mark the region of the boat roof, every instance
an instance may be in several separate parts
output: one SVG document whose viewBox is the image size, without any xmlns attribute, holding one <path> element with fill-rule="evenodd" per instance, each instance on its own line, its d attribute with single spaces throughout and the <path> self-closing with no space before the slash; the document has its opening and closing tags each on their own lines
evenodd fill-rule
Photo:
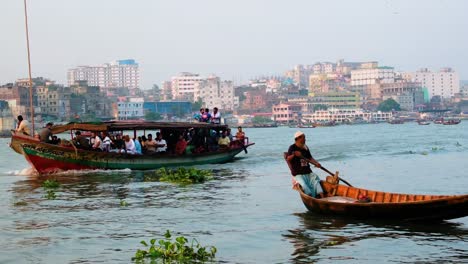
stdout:
<svg viewBox="0 0 468 264">
<path fill-rule="evenodd" d="M 53 134 L 61 133 L 67 131 L 73 130 L 92 131 L 96 132 L 105 131 L 139 130 L 150 129 L 177 129 L 200 128 L 221 129 L 225 129 L 229 127 L 226 125 L 212 124 L 208 123 L 196 122 L 166 122 L 144 121 L 109 121 L 105 122 L 81 122 L 77 123 L 73 122 L 67 124 L 61 125 L 56 125 L 51 128 Z"/>
</svg>

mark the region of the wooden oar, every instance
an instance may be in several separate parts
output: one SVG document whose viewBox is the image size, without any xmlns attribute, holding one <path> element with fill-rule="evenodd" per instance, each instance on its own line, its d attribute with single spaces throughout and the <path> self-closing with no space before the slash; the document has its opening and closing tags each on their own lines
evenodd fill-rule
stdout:
<svg viewBox="0 0 468 264">
<path fill-rule="evenodd" d="M 322 166 L 320 166 L 320 170 L 321 169 L 328 173 L 332 176 L 335 176 L 335 174 L 334 174 L 327 169 Z M 347 185 L 351 187 L 353 187 L 352 185 L 342 178 L 338 176 L 338 179 L 342 181 Z M 316 164 L 314 164 L 308 159 L 303 156 L 298 157 L 302 159 L 303 159 L 310 163 L 310 164 L 314 165 Z"/>
<path fill-rule="evenodd" d="M 335 174 L 334 174 L 327 169 L 321 166 L 320 169 L 321 169 L 328 173 L 332 176 L 335 176 Z M 353 187 L 352 185 L 342 178 L 340 177 L 337 178 L 346 184 L 351 187 Z"/>
</svg>

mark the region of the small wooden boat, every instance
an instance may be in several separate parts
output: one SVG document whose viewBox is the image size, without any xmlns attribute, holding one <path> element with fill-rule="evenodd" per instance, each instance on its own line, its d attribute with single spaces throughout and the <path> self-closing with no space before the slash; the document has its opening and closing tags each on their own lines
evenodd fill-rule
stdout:
<svg viewBox="0 0 468 264">
<path fill-rule="evenodd" d="M 353 217 L 366 218 L 400 219 L 409 221 L 422 220 L 446 220 L 468 216 L 468 195 L 429 195 L 403 194 L 374 191 L 360 188 L 350 187 L 343 185 L 330 183 L 326 181 L 320 181 L 325 192 L 325 198 L 315 198 L 307 195 L 298 189 L 302 200 L 307 209 L 315 213 L 338 215 Z"/>
<path fill-rule="evenodd" d="M 404 120 L 402 119 L 396 118 L 394 119 L 393 119 L 386 121 L 390 124 L 404 124 Z"/>
<path fill-rule="evenodd" d="M 444 120 L 442 124 L 445 125 L 456 125 L 460 123 L 462 121 L 459 119 L 447 119 L 449 120 Z"/>
<path fill-rule="evenodd" d="M 164 167 L 170 167 L 189 166 L 203 164 L 221 163 L 231 161 L 238 154 L 242 151 L 246 152 L 246 148 L 254 144 L 247 142 L 241 143 L 237 141 L 232 142 L 228 148 L 198 153 L 192 153 L 181 155 L 156 153 L 139 155 L 102 151 L 98 151 L 79 149 L 72 144 L 56 145 L 43 142 L 28 136 L 20 135 L 16 133 L 12 135 L 11 148 L 17 152 L 24 155 L 28 162 L 41 174 L 53 173 L 61 171 L 72 170 L 105 169 L 116 169 L 149 170 Z M 184 131 L 191 128 L 196 129 L 207 129 L 220 130 L 227 129 L 227 125 L 218 125 L 202 123 L 179 123 L 149 122 L 106 122 L 98 124 L 86 123 L 73 123 L 51 127 L 54 134 L 69 131 L 78 130 L 100 132 L 100 131 L 115 132 L 120 132 L 132 130 L 136 138 L 136 130 Z"/>
<path fill-rule="evenodd" d="M 430 125 L 430 122 L 423 120 L 419 120 L 417 121 L 418 125 Z"/>
</svg>

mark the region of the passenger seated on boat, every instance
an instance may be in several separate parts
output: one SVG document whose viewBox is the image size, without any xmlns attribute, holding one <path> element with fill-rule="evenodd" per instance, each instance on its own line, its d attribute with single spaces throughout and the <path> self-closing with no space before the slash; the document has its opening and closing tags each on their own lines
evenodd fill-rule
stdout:
<svg viewBox="0 0 468 264">
<path fill-rule="evenodd" d="M 209 151 L 217 151 L 219 148 L 218 141 L 219 137 L 217 132 L 214 130 L 210 130 L 208 136 L 206 137 L 206 141 L 207 147 Z"/>
<path fill-rule="evenodd" d="M 54 124 L 50 122 L 48 123 L 47 123 L 45 127 L 41 129 L 39 133 L 40 141 L 42 142 L 51 143 L 51 138 L 53 134 L 51 130 L 51 128 L 53 125 Z"/>
<path fill-rule="evenodd" d="M 165 153 L 167 150 L 167 145 L 166 141 L 162 138 L 162 136 L 160 132 L 157 132 L 156 135 L 156 152 L 159 153 Z"/>
<path fill-rule="evenodd" d="M 55 145 L 59 145 L 61 141 L 62 140 L 55 135 L 53 135 L 52 137 L 52 141 L 51 139 L 50 143 Z"/>
<path fill-rule="evenodd" d="M 91 147 L 87 138 L 82 135 L 80 131 L 76 131 L 75 133 L 75 137 L 72 141 L 75 146 L 80 149 L 82 149 L 89 150 Z"/>
<path fill-rule="evenodd" d="M 128 154 L 137 154 L 135 144 L 133 140 L 131 139 L 129 135 L 125 135 L 124 137 L 125 147 L 123 151 L 120 152 L 124 152 Z"/>
<path fill-rule="evenodd" d="M 231 129 L 229 128 L 227 128 L 227 136 L 231 142 L 233 141 L 233 137 L 231 133 Z"/>
<path fill-rule="evenodd" d="M 148 134 L 148 139 L 145 144 L 147 153 L 156 153 L 157 143 L 153 138 L 152 134 Z"/>
<path fill-rule="evenodd" d="M 145 152 L 146 152 L 146 145 L 147 139 L 145 135 L 144 135 L 140 137 L 138 137 L 138 138 L 142 147 L 142 153 Z"/>
<path fill-rule="evenodd" d="M 301 186 L 305 194 L 314 197 L 321 197 L 324 192 L 320 184 L 320 180 L 318 176 L 311 170 L 309 163 L 313 164 L 317 167 L 321 167 L 321 164 L 313 158 L 308 147 L 305 144 L 305 133 L 299 131 L 294 134 L 295 143 L 290 146 L 287 153 L 285 157 L 287 161 L 293 177 L 293 188 L 297 188 L 296 182 Z"/>
<path fill-rule="evenodd" d="M 101 151 L 101 145 L 102 141 L 100 137 L 96 134 L 98 133 L 92 132 L 92 139 L 95 139 L 93 140 L 92 140 L 93 146 L 92 144 L 92 149 L 97 151 Z"/>
<path fill-rule="evenodd" d="M 101 149 L 104 151 L 109 152 L 110 150 L 112 141 L 111 140 L 107 132 L 102 132 L 101 135 L 103 139 L 101 145 Z"/>
<path fill-rule="evenodd" d="M 137 137 L 139 138 L 134 138 L 134 140 L 133 140 L 135 145 L 136 153 L 138 154 L 142 154 L 142 147 L 140 141 L 141 137 Z"/>
<path fill-rule="evenodd" d="M 17 118 L 18 122 L 17 125 L 16 132 L 21 133 L 25 135 L 31 135 L 31 132 L 29 127 L 29 123 L 28 121 L 23 119 L 22 115 L 18 115 Z"/>
<path fill-rule="evenodd" d="M 175 154 L 179 155 L 183 155 L 185 152 L 187 145 L 187 141 L 185 140 L 183 135 L 180 135 L 175 147 Z"/>
<path fill-rule="evenodd" d="M 218 144 L 220 149 L 225 149 L 229 148 L 230 142 L 229 138 L 227 136 L 227 132 L 225 131 L 223 131 L 220 138 L 219 137 Z"/>
<path fill-rule="evenodd" d="M 111 143 L 111 148 L 110 152 L 120 152 L 123 148 L 124 150 L 125 145 L 124 141 L 119 133 L 118 135 L 117 133 L 115 140 L 114 139 Z"/>
<path fill-rule="evenodd" d="M 244 144 L 245 137 L 245 133 L 243 131 L 241 126 L 239 126 L 235 138 L 243 144 Z"/>
</svg>

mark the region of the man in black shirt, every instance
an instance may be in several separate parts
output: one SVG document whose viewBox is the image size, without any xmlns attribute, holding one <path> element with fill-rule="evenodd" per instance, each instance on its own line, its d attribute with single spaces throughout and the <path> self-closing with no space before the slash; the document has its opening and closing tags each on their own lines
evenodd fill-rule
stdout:
<svg viewBox="0 0 468 264">
<path fill-rule="evenodd" d="M 315 197 L 319 196 L 319 194 L 323 192 L 318 175 L 312 172 L 309 163 L 313 164 L 316 167 L 320 168 L 321 164 L 313 158 L 311 154 L 309 149 L 305 143 L 306 140 L 304 132 L 299 131 L 294 134 L 295 143 L 290 146 L 287 154 L 286 159 L 290 168 L 292 176 L 294 177 L 293 182 L 297 182 L 302 188 L 305 194 Z"/>
</svg>

